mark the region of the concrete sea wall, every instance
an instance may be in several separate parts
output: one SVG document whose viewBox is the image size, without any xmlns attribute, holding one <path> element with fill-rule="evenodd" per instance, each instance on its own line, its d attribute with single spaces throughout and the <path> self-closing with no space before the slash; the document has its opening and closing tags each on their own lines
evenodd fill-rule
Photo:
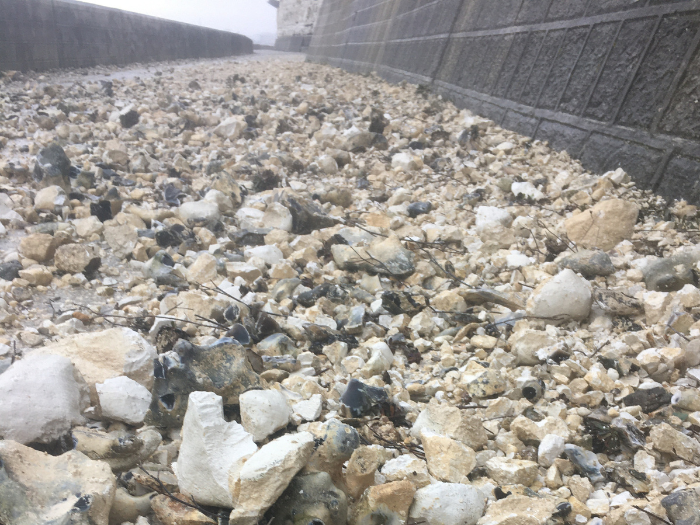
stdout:
<svg viewBox="0 0 700 525">
<path fill-rule="evenodd" d="M 0 0 L 0 70 L 34 70 L 39 71 L 58 68 L 87 67 L 101 64 L 114 65 L 142 62 L 197 58 L 213 58 L 253 52 L 252 41 L 245 36 L 98 6 L 67 0 Z"/>
<path fill-rule="evenodd" d="M 665 196 L 700 201 L 700 1 L 658 0 L 324 0 L 309 51 L 309 59 L 360 72 L 375 70 L 388 80 L 426 84 L 453 101 L 508 128 L 549 143 L 554 148 L 567 151 L 596 173 L 623 166 L 641 187 L 655 190 Z"/>
</svg>

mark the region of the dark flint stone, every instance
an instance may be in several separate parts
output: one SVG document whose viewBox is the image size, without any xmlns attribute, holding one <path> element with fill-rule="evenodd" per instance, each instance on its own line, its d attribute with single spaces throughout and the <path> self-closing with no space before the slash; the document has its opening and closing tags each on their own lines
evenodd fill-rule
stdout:
<svg viewBox="0 0 700 525">
<path fill-rule="evenodd" d="M 575 272 L 579 273 L 588 279 L 598 276 L 606 276 L 611 275 L 616 271 L 610 258 L 605 252 L 597 250 L 580 250 L 580 251 L 559 261 L 559 267 L 563 269 L 568 268 Z"/>
<path fill-rule="evenodd" d="M 245 346 L 251 344 L 251 339 L 249 334 L 247 330 L 242 324 L 236 323 L 227 331 L 226 336 L 238 341 L 241 345 Z"/>
<path fill-rule="evenodd" d="M 566 445 L 565 452 L 566 457 L 571 461 L 580 475 L 588 477 L 592 483 L 602 482 L 606 479 L 602 473 L 602 468 L 594 452 L 585 450 L 578 446 L 572 445 Z"/>
<path fill-rule="evenodd" d="M 155 239 L 155 235 L 156 233 L 154 230 L 150 229 L 138 229 L 137 232 L 138 237 L 148 238 L 151 239 Z"/>
<path fill-rule="evenodd" d="M 180 197 L 186 196 L 183 192 L 172 184 L 168 184 L 164 189 L 164 198 L 167 203 L 176 206 L 180 206 Z"/>
<path fill-rule="evenodd" d="M 674 525 L 700 525 L 700 496 L 695 489 L 685 489 L 672 493 L 661 500 L 661 504 L 666 511 L 666 513 Z"/>
<path fill-rule="evenodd" d="M 656 387 L 648 389 L 640 389 L 622 399 L 625 406 L 640 406 L 643 412 L 648 413 L 655 411 L 664 406 L 670 405 L 672 397 L 672 394 L 667 391 L 662 387 Z"/>
<path fill-rule="evenodd" d="M 159 355 L 154 362 L 154 376 L 153 397 L 149 411 L 146 416 L 147 424 L 162 427 L 181 427 L 186 410 L 189 393 L 196 391 L 207 391 L 222 396 L 224 405 L 238 404 L 239 395 L 248 390 L 261 387 L 261 381 L 248 359 L 246 349 L 233 339 L 223 338 L 209 346 L 197 346 L 183 339 L 178 341 L 171 352 Z"/>
<path fill-rule="evenodd" d="M 320 206 L 309 200 L 288 193 L 284 195 L 281 203 L 290 210 L 293 220 L 292 232 L 301 235 L 309 234 L 316 230 L 322 229 L 334 226 L 339 221 L 327 215 Z"/>
<path fill-rule="evenodd" d="M 139 121 L 139 114 L 136 110 L 131 110 L 124 114 L 119 116 L 120 122 L 123 127 L 128 129 L 136 125 Z"/>
<path fill-rule="evenodd" d="M 90 204 L 91 215 L 96 216 L 102 223 L 113 218 L 112 214 L 111 205 L 111 201 L 102 200 L 95 203 Z"/>
<path fill-rule="evenodd" d="M 277 518 L 281 523 L 301 525 L 345 525 L 348 511 L 348 504 L 346 494 L 334 485 L 330 475 L 326 472 L 317 472 L 294 477 L 288 486 L 269 512 L 269 516 Z M 383 523 L 387 518 L 382 514 L 380 522 L 377 518 L 377 523 Z"/>
<path fill-rule="evenodd" d="M 412 219 L 422 214 L 425 214 L 431 211 L 433 205 L 429 202 L 416 202 L 410 204 L 407 209 L 408 214 Z"/>
<path fill-rule="evenodd" d="M 229 322 L 235 322 L 239 317 L 240 313 L 240 309 L 236 304 L 230 305 L 224 310 L 223 315 L 225 319 Z"/>
<path fill-rule="evenodd" d="M 239 246 L 260 246 L 265 244 L 265 236 L 272 230 L 269 228 L 261 228 L 263 229 L 243 230 L 239 230 L 229 234 L 229 238 Z"/>
<path fill-rule="evenodd" d="M 367 385 L 356 379 L 351 379 L 344 393 L 341 397 L 341 401 L 350 411 L 352 417 L 360 417 L 371 412 L 374 407 L 380 404 L 388 402 L 388 395 L 384 389 Z"/>
<path fill-rule="evenodd" d="M 7 281 L 11 281 L 19 277 L 19 271 L 23 269 L 22 264 L 18 261 L 10 261 L 8 262 L 0 263 L 0 278 Z"/>
<path fill-rule="evenodd" d="M 301 293 L 297 298 L 297 303 L 305 307 L 312 307 L 320 297 L 327 297 L 335 302 L 340 302 L 348 295 L 342 288 L 337 285 L 329 283 L 323 283 L 312 290 Z"/>
<path fill-rule="evenodd" d="M 40 150 L 37 156 L 34 171 L 34 180 L 41 182 L 43 186 L 58 185 L 67 191 L 70 189 L 70 181 L 71 165 L 70 160 L 61 146 L 55 142 Z"/>
</svg>

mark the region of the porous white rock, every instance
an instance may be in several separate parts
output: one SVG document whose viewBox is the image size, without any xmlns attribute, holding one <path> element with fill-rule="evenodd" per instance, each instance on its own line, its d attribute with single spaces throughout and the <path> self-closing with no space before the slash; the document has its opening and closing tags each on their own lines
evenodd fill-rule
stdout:
<svg viewBox="0 0 700 525">
<path fill-rule="evenodd" d="M 365 377 L 369 377 L 383 373 L 385 371 L 390 369 L 393 361 L 393 355 L 388 345 L 382 341 L 371 346 L 371 353 L 370 358 L 362 370 Z"/>
<path fill-rule="evenodd" d="M 149 390 L 137 382 L 125 376 L 111 378 L 95 385 L 99 400 L 102 416 L 107 419 L 119 421 L 133 425 L 137 425 L 142 423 L 151 402 L 152 396 Z"/>
<path fill-rule="evenodd" d="M 70 431 L 73 426 L 84 422 L 82 411 L 89 406 L 89 398 L 86 384 L 69 359 L 61 356 L 32 354 L 10 366 L 4 373 L 0 374 L 0 438 L 24 444 L 36 442 L 49 442 L 58 438 Z"/>
<path fill-rule="evenodd" d="M 188 282 L 200 284 L 209 284 L 218 276 L 217 265 L 217 259 L 212 255 L 208 253 L 203 253 L 188 267 L 186 275 Z"/>
<path fill-rule="evenodd" d="M 474 450 L 478 450 L 487 443 L 488 438 L 481 419 L 470 414 L 466 411 L 461 410 L 454 406 L 436 405 L 431 404 L 419 414 L 410 432 L 413 437 L 420 438 L 424 429 L 443 435 L 461 442 Z"/>
<path fill-rule="evenodd" d="M 409 517 L 414 519 L 423 518 L 432 525 L 475 525 L 484 512 L 486 500 L 482 493 L 477 489 L 469 485 L 454 483 L 445 483 L 439 482 L 417 490 L 412 504 L 409 511 Z"/>
<path fill-rule="evenodd" d="M 252 434 L 256 442 L 261 441 L 274 432 L 286 426 L 289 422 L 292 412 L 287 403 L 285 396 L 277 390 L 251 390 L 240 395 L 240 403 L 241 422 L 246 431 Z"/>
<path fill-rule="evenodd" d="M 226 422 L 223 417 L 223 402 L 221 397 L 211 392 L 194 392 L 189 395 L 188 405 L 182 427 L 182 443 L 175 469 L 180 490 L 186 494 L 191 495 L 198 503 L 231 508 L 234 501 L 228 484 L 237 479 L 246 460 L 256 453 L 258 448 L 253 441 L 253 437 L 237 422 Z"/>
</svg>

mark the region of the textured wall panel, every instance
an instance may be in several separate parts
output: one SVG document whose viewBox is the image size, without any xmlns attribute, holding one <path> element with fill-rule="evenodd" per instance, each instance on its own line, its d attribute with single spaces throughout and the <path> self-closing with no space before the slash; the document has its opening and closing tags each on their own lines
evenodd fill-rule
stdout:
<svg viewBox="0 0 700 525">
<path fill-rule="evenodd" d="M 241 35 L 165 20 L 84 3 L 64 0 L 0 0 L 0 70 L 43 70 L 74 67 L 88 67 L 98 65 L 118 65 L 130 63 L 195 58 L 213 58 L 253 52 L 252 41 Z"/>
<path fill-rule="evenodd" d="M 700 0 L 324 0 L 308 53 L 310 59 L 356 71 L 376 70 L 383 78 L 429 84 L 442 95 L 515 131 L 549 142 L 551 146 L 579 157 L 585 166 L 597 172 L 623 167 L 642 187 L 654 189 L 669 197 L 684 197 L 700 204 L 700 83 Z M 7 55 L 20 53 L 21 49 L 7 49 Z"/>
</svg>

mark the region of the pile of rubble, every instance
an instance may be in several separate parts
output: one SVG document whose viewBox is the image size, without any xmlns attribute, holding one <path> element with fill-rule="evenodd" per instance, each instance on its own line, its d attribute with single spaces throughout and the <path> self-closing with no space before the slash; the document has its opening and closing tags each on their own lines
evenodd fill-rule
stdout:
<svg viewBox="0 0 700 525">
<path fill-rule="evenodd" d="M 262 524 L 598 525 L 700 524 L 700 389 L 700 290 L 696 287 L 699 256 L 696 208 L 680 201 L 673 206 L 637 189 L 622 169 L 594 176 L 564 154 L 458 109 L 421 86 L 395 85 L 317 65 L 278 59 L 201 61 L 184 67 L 156 66 L 138 76 L 94 77 L 5 74 L 0 95 L 0 517 L 1 524 Z"/>
</svg>

